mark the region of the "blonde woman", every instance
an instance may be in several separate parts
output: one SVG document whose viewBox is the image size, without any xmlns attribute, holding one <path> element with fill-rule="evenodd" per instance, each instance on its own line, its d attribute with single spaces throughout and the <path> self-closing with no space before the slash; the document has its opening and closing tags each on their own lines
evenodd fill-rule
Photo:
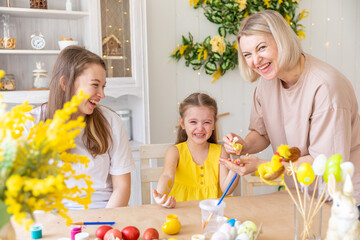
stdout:
<svg viewBox="0 0 360 240">
<path fill-rule="evenodd" d="M 245 19 L 242 23 L 237 36 L 241 71 L 244 78 L 252 82 L 259 80 L 254 94 L 248 135 L 243 139 L 231 132 L 224 138 L 226 151 L 231 154 L 235 153 L 230 143 L 236 135 L 243 147 L 241 154 L 260 152 L 270 145 L 274 151 L 282 144 L 297 147 L 301 150 L 301 156 L 298 161 L 298 165 L 304 162 L 312 163 L 319 154 L 324 154 L 328 157 L 334 154 L 340 154 L 345 161 L 351 161 L 355 166 L 355 173 L 353 179 L 356 200 L 360 203 L 360 119 L 358 111 L 358 104 L 354 90 L 348 79 L 332 66 L 306 53 L 302 49 L 299 39 L 281 15 L 275 11 L 268 10 L 256 13 Z M 226 166 L 237 171 L 241 176 L 255 171 L 258 165 L 268 161 L 254 157 L 243 157 L 244 166 L 236 166 L 227 161 L 222 161 Z"/>
</svg>

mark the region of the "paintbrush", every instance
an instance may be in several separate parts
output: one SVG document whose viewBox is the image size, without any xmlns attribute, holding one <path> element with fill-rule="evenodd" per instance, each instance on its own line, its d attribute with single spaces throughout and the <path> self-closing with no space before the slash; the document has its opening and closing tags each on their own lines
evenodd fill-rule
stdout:
<svg viewBox="0 0 360 240">
<path fill-rule="evenodd" d="M 234 182 L 237 177 L 237 173 L 236 172 L 233 178 L 225 191 L 221 197 L 218 203 L 217 202 L 217 206 L 219 206 L 223 200 L 227 193 L 230 188 Z M 214 214 L 214 212 L 211 212 L 211 213 L 206 221 L 204 223 L 203 228 L 204 230 L 206 226 L 211 219 Z"/>
<path fill-rule="evenodd" d="M 76 222 L 78 223 L 73 223 L 73 225 L 113 225 L 116 223 L 114 222 Z"/>
</svg>

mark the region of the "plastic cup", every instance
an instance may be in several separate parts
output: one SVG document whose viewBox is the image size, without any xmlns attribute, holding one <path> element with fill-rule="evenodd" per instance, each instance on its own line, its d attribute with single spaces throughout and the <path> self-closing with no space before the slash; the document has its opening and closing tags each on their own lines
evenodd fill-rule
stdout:
<svg viewBox="0 0 360 240">
<path fill-rule="evenodd" d="M 217 231 L 217 230 L 224 222 L 224 210 L 226 206 L 226 204 L 223 200 L 220 205 L 217 205 L 219 201 L 219 199 L 208 199 L 200 201 L 199 206 L 201 209 L 201 214 L 202 226 L 204 226 L 204 223 L 208 220 L 209 216 L 213 213 L 213 215 L 207 224 L 204 230 L 204 233 L 209 233 Z"/>
</svg>

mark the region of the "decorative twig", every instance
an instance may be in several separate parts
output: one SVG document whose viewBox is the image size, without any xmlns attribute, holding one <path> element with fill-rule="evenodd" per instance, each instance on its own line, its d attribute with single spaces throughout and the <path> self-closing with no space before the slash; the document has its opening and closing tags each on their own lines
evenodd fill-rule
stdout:
<svg viewBox="0 0 360 240">
<path fill-rule="evenodd" d="M 292 174 L 293 179 L 296 189 L 298 197 L 299 203 L 301 208 L 300 208 L 303 213 L 303 217 L 305 215 L 304 212 L 304 211 L 300 195 L 298 187 L 297 180 L 295 178 L 295 174 L 293 166 L 292 161 L 288 162 L 290 163 L 290 167 Z"/>
<path fill-rule="evenodd" d="M 319 177 L 319 175 L 316 176 L 315 184 L 311 200 L 310 205 L 309 214 L 307 220 L 308 222 L 310 218 L 310 214 L 312 209 L 313 201 L 315 197 L 315 191 L 316 193 Z"/>
</svg>

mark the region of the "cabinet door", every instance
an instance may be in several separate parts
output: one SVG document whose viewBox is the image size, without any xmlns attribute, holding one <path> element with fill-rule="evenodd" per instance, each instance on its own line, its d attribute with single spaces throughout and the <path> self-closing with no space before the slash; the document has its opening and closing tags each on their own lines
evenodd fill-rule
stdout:
<svg viewBox="0 0 360 240">
<path fill-rule="evenodd" d="M 108 87 L 106 90 L 106 96 L 118 97 L 124 95 L 135 95 L 141 97 L 144 84 L 147 75 L 146 68 L 147 57 L 145 48 L 146 44 L 145 9 L 145 0 L 139 0 L 135 1 L 127 0 L 102 0 L 101 3 L 101 43 L 102 55 L 107 67 L 107 82 Z"/>
</svg>

